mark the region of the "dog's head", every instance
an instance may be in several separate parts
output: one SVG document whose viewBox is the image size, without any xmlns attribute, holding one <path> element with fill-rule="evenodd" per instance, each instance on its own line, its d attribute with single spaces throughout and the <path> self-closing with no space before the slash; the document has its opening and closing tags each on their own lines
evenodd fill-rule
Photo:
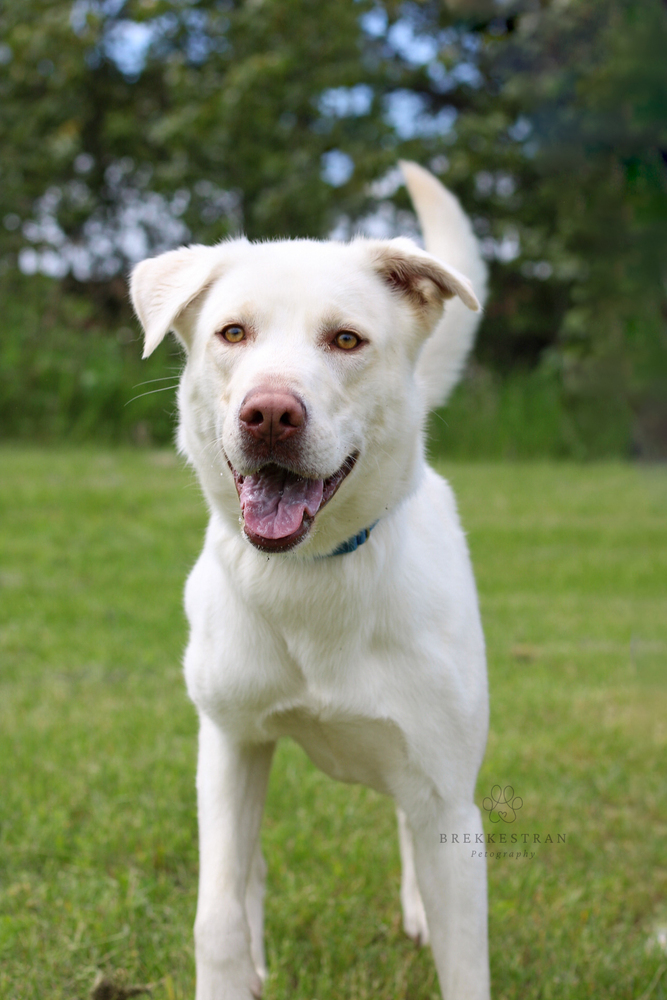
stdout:
<svg viewBox="0 0 667 1000">
<path fill-rule="evenodd" d="M 180 446 L 198 470 L 209 501 L 223 517 L 241 522 L 245 537 L 261 551 L 324 554 L 392 509 L 414 486 L 421 455 L 420 434 L 425 410 L 413 374 L 419 350 L 441 315 L 446 300 L 458 295 L 471 310 L 480 308 L 469 281 L 405 239 L 382 241 L 359 239 L 349 244 L 300 240 L 253 244 L 241 239 L 209 247 L 194 246 L 163 254 L 139 264 L 132 274 L 131 297 L 145 332 L 145 357 L 151 353 L 171 328 L 186 348 L 187 360 L 179 392 Z"/>
</svg>

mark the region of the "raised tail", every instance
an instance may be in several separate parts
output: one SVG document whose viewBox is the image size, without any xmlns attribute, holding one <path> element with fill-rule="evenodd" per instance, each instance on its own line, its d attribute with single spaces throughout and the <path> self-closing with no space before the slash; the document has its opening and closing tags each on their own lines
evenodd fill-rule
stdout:
<svg viewBox="0 0 667 1000">
<path fill-rule="evenodd" d="M 431 173 L 414 162 L 401 161 L 400 166 L 424 236 L 426 250 L 470 279 L 480 304 L 484 304 L 487 288 L 487 268 L 481 255 L 479 245 L 470 223 L 457 198 L 440 183 Z M 460 378 L 464 364 L 474 341 L 474 337 L 480 318 L 480 313 L 472 313 L 457 297 L 447 303 L 443 317 L 425 344 L 417 364 L 417 378 L 423 389 L 428 408 L 432 409 L 443 404 Z"/>
</svg>

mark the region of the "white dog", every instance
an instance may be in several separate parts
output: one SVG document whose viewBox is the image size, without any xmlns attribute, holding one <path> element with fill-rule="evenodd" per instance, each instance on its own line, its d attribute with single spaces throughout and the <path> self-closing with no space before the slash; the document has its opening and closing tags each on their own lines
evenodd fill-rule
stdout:
<svg viewBox="0 0 667 1000">
<path fill-rule="evenodd" d="M 184 662 L 188 691 L 200 715 L 199 767 L 200 881 L 195 931 L 198 1000 L 246 1000 L 259 996 L 266 973 L 263 942 L 264 863 L 259 844 L 261 817 L 275 740 L 288 735 L 333 779 L 362 783 L 393 796 L 398 808 L 404 928 L 416 941 L 431 942 L 444 1000 L 483 1000 L 489 993 L 485 862 L 472 858 L 470 845 L 441 843 L 440 832 L 465 831 L 473 845 L 483 826 L 472 796 L 487 734 L 487 693 L 484 644 L 471 565 L 449 485 L 425 464 L 423 433 L 426 412 L 444 399 L 456 381 L 475 332 L 486 273 L 471 226 L 455 198 L 416 163 L 401 165 L 431 254 L 406 239 L 323 242 L 300 240 L 252 244 L 244 239 L 176 250 L 138 264 L 132 276 L 132 300 L 145 332 L 145 357 L 173 330 L 188 352 L 179 392 L 179 448 L 196 467 L 211 513 L 204 549 L 187 582 L 185 602 L 192 633 Z"/>
</svg>

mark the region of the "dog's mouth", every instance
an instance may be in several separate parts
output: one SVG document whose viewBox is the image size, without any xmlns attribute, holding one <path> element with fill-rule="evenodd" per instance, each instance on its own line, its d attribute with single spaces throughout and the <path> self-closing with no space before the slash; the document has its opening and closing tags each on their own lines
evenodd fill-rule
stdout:
<svg viewBox="0 0 667 1000">
<path fill-rule="evenodd" d="M 303 477 L 292 471 L 273 463 L 263 466 L 259 471 L 245 476 L 238 473 L 228 461 L 229 466 L 234 478 L 243 517 L 243 526 L 246 537 L 258 550 L 270 552 L 285 552 L 297 545 L 308 533 L 317 513 L 331 500 L 343 481 L 353 469 L 359 453 L 355 451 L 333 475 L 325 479 L 315 479 Z"/>
</svg>

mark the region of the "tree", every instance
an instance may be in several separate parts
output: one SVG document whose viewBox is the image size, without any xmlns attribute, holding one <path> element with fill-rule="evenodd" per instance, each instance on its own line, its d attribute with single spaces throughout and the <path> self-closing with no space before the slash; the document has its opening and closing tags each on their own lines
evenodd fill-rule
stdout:
<svg viewBox="0 0 667 1000">
<path fill-rule="evenodd" d="M 635 418 L 635 445 L 647 452 L 659 450 L 667 436 L 662 400 L 665 385 L 666 87 L 664 68 L 667 16 L 661 0 L 520 0 L 516 4 L 383 0 L 120 0 L 7 0 L 0 12 L 0 260 L 10 270 L 19 255 L 24 271 L 41 269 L 91 290 L 116 281 L 117 298 L 126 295 L 121 278 L 131 260 L 190 239 L 210 242 L 243 228 L 251 237 L 318 236 L 366 227 L 387 233 L 410 222 L 406 197 L 391 171 L 398 157 L 414 158 L 438 171 L 472 214 L 492 271 L 492 295 L 476 353 L 480 362 L 499 373 L 540 369 L 555 379 L 577 420 L 584 453 L 591 423 L 613 427 L 617 449 Z"/>
</svg>

